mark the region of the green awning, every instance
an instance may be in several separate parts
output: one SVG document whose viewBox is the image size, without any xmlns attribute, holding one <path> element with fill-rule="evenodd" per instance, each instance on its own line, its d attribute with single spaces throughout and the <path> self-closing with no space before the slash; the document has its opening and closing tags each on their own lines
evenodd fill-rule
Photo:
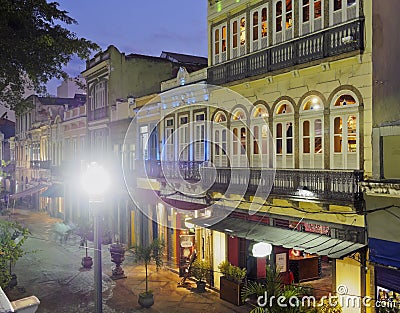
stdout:
<svg viewBox="0 0 400 313">
<path fill-rule="evenodd" d="M 358 243 L 335 238 L 320 234 L 307 232 L 301 232 L 294 230 L 280 228 L 271 226 L 257 222 L 249 221 L 243 219 L 230 217 L 217 221 L 215 217 L 201 217 L 190 220 L 190 222 L 196 225 L 207 228 L 241 238 L 244 238 L 258 242 L 268 242 L 276 246 L 281 246 L 287 248 L 292 248 L 310 253 L 314 253 L 327 256 L 331 258 L 340 259 L 365 247 L 365 244 Z"/>
<path fill-rule="evenodd" d="M 64 186 L 61 184 L 53 184 L 47 188 L 41 195 L 41 197 L 53 198 L 60 197 L 64 197 Z"/>
</svg>

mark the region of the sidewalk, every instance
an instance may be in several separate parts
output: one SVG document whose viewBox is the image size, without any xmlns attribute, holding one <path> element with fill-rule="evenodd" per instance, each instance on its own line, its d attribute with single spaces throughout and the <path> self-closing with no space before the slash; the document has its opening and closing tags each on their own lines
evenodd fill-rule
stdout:
<svg viewBox="0 0 400 313">
<path fill-rule="evenodd" d="M 42 301 L 37 313 L 47 313 L 51 312 L 64 313 L 87 313 L 94 312 L 94 283 L 93 270 L 82 270 L 80 261 L 84 254 L 84 250 L 79 248 L 80 237 L 72 235 L 68 242 L 62 244 L 50 239 L 53 225 L 61 220 L 49 216 L 41 212 L 34 212 L 27 210 L 16 209 L 12 219 L 20 221 L 32 231 L 32 237 L 27 240 L 26 245 L 27 250 L 37 250 L 37 252 L 23 256 L 16 264 L 15 271 L 18 276 L 18 288 L 13 290 L 9 294 L 9 298 L 19 298 L 34 294 Z M 102 245 L 103 280 L 103 313 L 129 313 L 136 312 L 159 313 L 179 312 L 192 313 L 247 313 L 252 309 L 247 305 L 239 307 L 219 299 L 219 293 L 209 289 L 201 295 L 195 291 L 196 283 L 192 281 L 188 281 L 193 289 L 178 286 L 180 279 L 177 274 L 164 267 L 157 272 L 154 265 L 149 266 L 149 288 L 154 292 L 155 304 L 149 309 L 141 308 L 138 302 L 138 294 L 145 290 L 145 270 L 144 265 L 133 263 L 133 258 L 131 252 L 127 251 L 125 260 L 122 266 L 125 272 L 126 278 L 114 281 L 110 279 L 112 266 L 108 245 Z M 90 255 L 92 255 L 93 243 L 90 243 Z"/>
</svg>

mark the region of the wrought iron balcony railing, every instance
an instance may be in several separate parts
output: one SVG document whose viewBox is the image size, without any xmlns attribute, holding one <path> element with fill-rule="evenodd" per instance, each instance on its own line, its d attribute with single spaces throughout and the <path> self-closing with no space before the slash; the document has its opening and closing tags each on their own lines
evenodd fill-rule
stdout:
<svg viewBox="0 0 400 313">
<path fill-rule="evenodd" d="M 258 75 L 308 62 L 342 54 L 348 52 L 364 50 L 364 20 L 360 19 L 352 22 L 334 27 L 278 45 L 268 48 L 264 50 L 208 68 L 208 82 L 212 84 L 222 84 Z"/>
<path fill-rule="evenodd" d="M 209 191 L 216 191 L 224 193 L 228 191 L 232 193 L 238 192 L 253 195 L 260 191 L 262 195 L 270 195 L 277 197 L 296 199 L 306 199 L 309 201 L 344 204 L 353 206 L 358 211 L 362 209 L 363 196 L 360 187 L 360 182 L 363 181 L 363 171 L 357 170 L 289 169 L 241 168 L 213 168 L 201 166 L 202 162 L 163 162 L 161 167 L 160 161 L 146 161 L 137 167 L 137 173 L 138 177 L 146 177 L 158 179 L 181 179 L 193 181 L 200 181 L 201 178 L 205 186 L 211 186 Z"/>
<path fill-rule="evenodd" d="M 49 160 L 44 161 L 36 160 L 31 160 L 30 163 L 30 168 L 35 169 L 50 169 L 51 161 Z"/>
<path fill-rule="evenodd" d="M 148 160 L 144 161 L 137 161 L 136 172 L 139 177 L 157 178 L 159 179 L 161 178 L 178 179 L 199 181 L 201 177 L 200 176 L 200 166 L 203 162 L 201 161 L 173 162 L 154 160 Z"/>
</svg>

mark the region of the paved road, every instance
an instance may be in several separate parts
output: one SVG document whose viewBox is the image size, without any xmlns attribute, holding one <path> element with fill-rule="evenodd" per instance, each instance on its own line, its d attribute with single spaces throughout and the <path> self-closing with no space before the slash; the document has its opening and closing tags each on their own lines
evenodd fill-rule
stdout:
<svg viewBox="0 0 400 313">
<path fill-rule="evenodd" d="M 52 231 L 54 224 L 60 220 L 49 217 L 44 213 L 34 212 L 23 210 L 15 210 L 15 214 L 11 217 L 26 225 L 32 233 L 25 246 L 25 251 L 36 251 L 23 256 L 17 263 L 14 270 L 18 277 L 18 286 L 8 293 L 12 300 L 35 294 L 41 302 L 37 313 L 87 313 L 94 312 L 93 279 L 93 270 L 83 270 L 80 263 L 85 251 L 79 247 L 79 236 L 72 236 L 65 244 L 55 240 Z M 123 267 L 128 278 L 115 281 L 110 279 L 112 265 L 107 245 L 103 247 L 103 313 L 126 313 L 137 312 L 160 313 L 178 312 L 193 313 L 220 313 L 231 312 L 242 313 L 251 311 L 247 306 L 238 307 L 219 299 L 218 293 L 209 290 L 204 294 L 199 294 L 187 288 L 176 287 L 180 277 L 167 269 L 163 269 L 158 272 L 152 269 L 149 278 L 149 285 L 155 296 L 155 303 L 151 309 L 143 309 L 137 303 L 138 294 L 144 290 L 145 281 L 144 266 L 133 263 L 132 257 L 127 255 Z"/>
</svg>

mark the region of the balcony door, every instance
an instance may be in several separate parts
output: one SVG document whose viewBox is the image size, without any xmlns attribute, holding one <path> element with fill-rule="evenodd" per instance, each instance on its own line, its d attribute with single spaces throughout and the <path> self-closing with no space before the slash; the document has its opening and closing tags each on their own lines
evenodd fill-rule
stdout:
<svg viewBox="0 0 400 313">
<path fill-rule="evenodd" d="M 213 162 L 216 167 L 228 167 L 228 162 L 227 153 L 228 155 L 227 146 L 227 119 L 225 113 L 220 112 L 215 115 L 213 126 Z"/>
<path fill-rule="evenodd" d="M 206 132 L 205 113 L 198 113 L 193 117 L 195 117 L 194 130 L 194 161 L 205 161 L 207 158 L 206 139 L 205 141 L 206 136 Z"/>
<path fill-rule="evenodd" d="M 329 0 L 330 25 L 334 25 L 347 22 L 356 19 L 359 15 L 359 5 L 360 0 Z"/>
<path fill-rule="evenodd" d="M 331 115 L 330 119 L 331 123 L 331 133 L 330 137 L 334 139 L 331 142 L 331 169 L 359 169 L 360 165 L 360 140 L 359 115 L 358 111 L 359 102 L 355 95 L 351 91 L 347 91 L 336 97 L 331 107 Z"/>
<path fill-rule="evenodd" d="M 324 155 L 323 150 L 324 144 L 323 123 L 324 119 L 323 112 L 323 104 L 320 98 L 316 96 L 310 96 L 303 101 L 300 112 L 300 121 L 299 125 L 300 133 L 300 145 L 299 149 L 300 153 L 299 159 L 300 159 L 300 168 L 316 168 L 320 169 L 324 168 Z"/>
<path fill-rule="evenodd" d="M 268 112 L 264 105 L 259 105 L 253 109 L 251 121 L 251 131 L 252 131 L 250 143 L 251 147 L 251 167 L 269 167 L 269 146 L 271 139 L 271 135 L 270 131 L 268 127 Z"/>
<path fill-rule="evenodd" d="M 232 136 L 231 145 L 231 161 L 232 159 L 231 166 L 234 167 L 248 167 L 249 165 L 247 153 L 247 135 L 248 131 L 247 122 L 247 118 L 245 113 L 242 109 L 238 109 L 232 114 L 231 127 L 231 138 Z"/>
<path fill-rule="evenodd" d="M 277 107 L 274 113 L 274 140 L 275 146 L 276 168 L 294 168 L 294 128 L 294 111 L 293 107 L 288 101 L 283 101 L 278 103 Z"/>
<path fill-rule="evenodd" d="M 300 8 L 300 31 L 301 35 L 305 35 L 322 29 L 323 27 L 323 0 L 302 0 L 299 2 Z"/>
</svg>

